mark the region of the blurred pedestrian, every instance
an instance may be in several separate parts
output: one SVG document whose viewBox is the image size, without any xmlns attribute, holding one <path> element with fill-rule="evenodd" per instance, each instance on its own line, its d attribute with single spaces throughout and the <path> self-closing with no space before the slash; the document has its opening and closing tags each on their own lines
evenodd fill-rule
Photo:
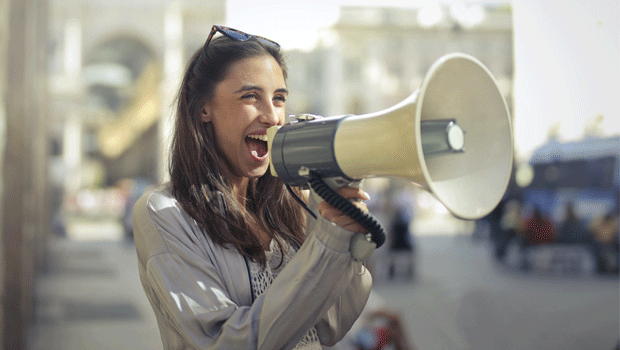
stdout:
<svg viewBox="0 0 620 350">
<path fill-rule="evenodd" d="M 592 237 L 592 248 L 597 264 L 597 271 L 600 273 L 607 273 L 609 272 L 618 273 L 619 259 L 619 250 L 618 231 L 619 227 L 618 222 L 618 214 L 617 210 L 613 210 L 600 217 L 594 219 L 590 227 L 590 233 Z"/>
<path fill-rule="evenodd" d="M 532 215 L 525 221 L 523 229 L 523 237 L 520 241 L 521 259 L 521 269 L 526 270 L 530 270 L 529 254 L 532 246 L 534 246 L 551 243 L 555 241 L 555 228 L 551 220 L 543 214 L 542 210 L 538 207 L 534 207 Z"/>
<path fill-rule="evenodd" d="M 506 203 L 499 223 L 499 231 L 496 236 L 495 249 L 495 256 L 499 261 L 503 261 L 509 244 L 515 239 L 522 236 L 523 233 L 524 221 L 521 210 L 521 203 L 514 199 Z"/>
<path fill-rule="evenodd" d="M 411 243 L 410 224 L 411 219 L 404 208 L 399 207 L 395 213 L 393 220 L 390 226 L 389 233 L 391 237 L 389 247 L 390 247 L 388 255 L 389 264 L 388 267 L 388 278 L 393 280 L 399 263 L 405 263 L 406 267 L 406 277 L 410 279 L 414 277 L 414 269 L 413 252 L 414 248 Z"/>
<path fill-rule="evenodd" d="M 558 229 L 558 233 L 557 242 L 565 244 L 587 244 L 589 239 L 588 235 L 588 231 L 583 221 L 577 217 L 573 203 L 568 203 L 565 207 L 566 215 Z"/>
<path fill-rule="evenodd" d="M 539 207 L 535 207 L 532 214 L 525 222 L 523 233 L 529 244 L 534 245 L 547 244 L 555 241 L 556 235 L 554 225 L 550 219 L 545 215 Z"/>
<path fill-rule="evenodd" d="M 503 198 L 494 209 L 485 217 L 481 219 L 476 222 L 476 228 L 475 233 L 478 237 L 482 237 L 482 232 L 485 228 L 488 229 L 488 237 L 492 240 L 494 244 L 497 244 L 501 228 L 501 220 L 507 201 Z"/>
</svg>

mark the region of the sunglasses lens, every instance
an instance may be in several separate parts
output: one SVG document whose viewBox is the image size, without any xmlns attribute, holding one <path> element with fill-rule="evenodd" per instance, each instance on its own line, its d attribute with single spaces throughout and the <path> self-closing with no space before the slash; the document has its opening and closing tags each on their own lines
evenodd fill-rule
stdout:
<svg viewBox="0 0 620 350">
<path fill-rule="evenodd" d="M 247 34 L 238 30 L 231 28 L 220 26 L 214 26 L 214 30 L 219 31 L 230 38 L 234 40 L 241 41 L 246 41 L 253 37 L 258 40 L 264 45 L 275 46 L 276 48 L 280 48 L 279 44 L 269 39 L 258 36 Z M 208 44 L 212 36 L 211 34 L 205 45 L 205 49 Z"/>
<path fill-rule="evenodd" d="M 242 32 L 234 30 L 221 28 L 220 30 L 227 35 L 232 38 L 236 40 L 243 41 L 248 40 L 250 36 Z"/>
<path fill-rule="evenodd" d="M 256 37 L 260 42 L 266 45 L 278 47 L 280 47 L 281 46 L 277 43 L 268 39 L 263 38 L 259 37 Z"/>
</svg>

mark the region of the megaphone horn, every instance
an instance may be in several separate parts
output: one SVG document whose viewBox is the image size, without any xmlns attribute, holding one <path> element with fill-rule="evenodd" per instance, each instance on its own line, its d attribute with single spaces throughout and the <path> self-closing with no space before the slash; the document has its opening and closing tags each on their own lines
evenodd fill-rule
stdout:
<svg viewBox="0 0 620 350">
<path fill-rule="evenodd" d="M 320 177 L 356 180 L 372 177 L 397 177 L 409 180 L 425 188 L 456 216 L 465 219 L 475 219 L 485 216 L 499 203 L 507 187 L 512 168 L 513 148 L 511 124 L 507 106 L 494 78 L 487 68 L 475 58 L 461 53 L 453 53 L 442 57 L 433 64 L 423 80 L 421 87 L 400 103 L 390 108 L 370 114 L 337 116 L 324 118 L 307 115 L 298 116 L 296 120 L 283 126 L 271 128 L 267 130 L 271 173 L 291 185 L 303 185 L 308 181 L 305 173 L 299 171 L 309 169 Z"/>
</svg>

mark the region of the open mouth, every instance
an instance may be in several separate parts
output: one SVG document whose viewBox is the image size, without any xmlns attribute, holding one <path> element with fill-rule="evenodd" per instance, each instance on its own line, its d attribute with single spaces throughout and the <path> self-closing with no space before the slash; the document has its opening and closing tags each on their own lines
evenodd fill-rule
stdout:
<svg viewBox="0 0 620 350">
<path fill-rule="evenodd" d="M 245 138 L 245 142 L 248 149 L 253 158 L 257 160 L 262 160 L 266 156 L 268 152 L 267 141 L 267 135 L 250 135 Z"/>
</svg>

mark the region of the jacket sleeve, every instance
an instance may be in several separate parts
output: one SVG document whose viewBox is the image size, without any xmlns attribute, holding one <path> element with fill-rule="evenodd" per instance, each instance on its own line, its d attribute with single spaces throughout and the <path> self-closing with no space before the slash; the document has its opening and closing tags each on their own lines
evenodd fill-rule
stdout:
<svg viewBox="0 0 620 350">
<path fill-rule="evenodd" d="M 351 261 L 350 256 L 347 260 L 347 266 L 348 274 L 346 280 L 343 280 L 340 287 L 344 287 L 344 291 L 337 297 L 333 301 L 331 305 L 315 325 L 321 344 L 329 346 L 333 346 L 345 336 L 364 309 L 370 294 L 372 285 L 372 278 L 370 272 L 359 262 Z M 306 220 L 308 227 L 308 232 L 329 232 L 322 228 L 321 225 L 334 225 L 322 218 L 316 220 L 308 215 Z M 317 213 L 317 203 L 320 198 L 312 192 L 308 197 L 308 206 Z M 352 234 L 348 233 L 349 241 Z M 348 252 L 349 245 L 347 243 L 346 248 Z"/>
<path fill-rule="evenodd" d="M 264 297 L 259 330 L 259 349 L 279 349 L 281 340 L 285 340 L 285 344 L 292 346 L 313 326 L 317 324 L 321 342 L 325 345 L 332 345 L 344 336 L 363 309 L 370 291 L 371 280 L 368 272 L 358 276 L 359 264 L 352 260 L 348 250 L 351 233 L 336 226 L 327 220 L 321 218 L 298 252 L 277 277 L 266 293 L 260 297 Z"/>
<path fill-rule="evenodd" d="M 342 340 L 358 318 L 364 309 L 368 300 L 371 290 L 372 282 L 372 278 L 368 270 L 364 266 L 359 266 L 360 271 L 354 275 L 343 294 L 337 298 L 333 305 L 329 308 L 325 316 L 320 319 L 316 326 L 317 332 L 320 340 L 323 345 L 334 346 L 338 341 Z"/>
<path fill-rule="evenodd" d="M 145 199 L 138 202 L 134 211 L 134 229 L 139 256 L 144 267 L 140 271 L 144 289 L 156 313 L 161 333 L 164 344 L 165 348 L 224 349 L 292 349 L 308 330 L 317 323 L 323 341 L 334 342 L 344 335 L 363 308 L 370 288 L 368 276 L 357 274 L 359 266 L 353 262 L 348 251 L 351 233 L 320 218 L 297 253 L 280 273 L 269 288 L 249 306 L 236 305 L 231 296 L 236 291 L 228 289 L 224 280 L 231 266 L 219 266 L 212 246 L 204 249 L 195 243 L 199 238 L 196 224 L 181 215 L 179 209 L 156 205 Z M 148 254 L 140 254 L 140 250 L 148 250 Z M 238 275 L 247 277 L 247 271 Z"/>
</svg>

